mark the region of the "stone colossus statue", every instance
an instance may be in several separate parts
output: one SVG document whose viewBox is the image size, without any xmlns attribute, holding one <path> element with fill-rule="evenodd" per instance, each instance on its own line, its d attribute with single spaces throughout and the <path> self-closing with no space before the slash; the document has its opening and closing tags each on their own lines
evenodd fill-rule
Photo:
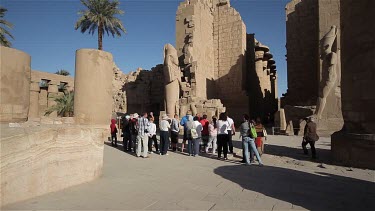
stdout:
<svg viewBox="0 0 375 211">
<path fill-rule="evenodd" d="M 337 69 L 338 64 L 340 63 L 340 59 L 337 52 L 339 50 L 335 49 L 335 53 L 332 48 L 337 36 L 337 26 L 332 26 L 329 32 L 325 35 L 321 41 L 321 59 L 323 60 L 322 69 L 322 79 L 319 86 L 319 96 L 317 102 L 317 106 L 314 114 L 316 115 L 318 119 L 321 119 L 322 112 L 323 112 L 326 105 L 326 100 L 329 94 L 330 94 L 336 83 L 338 78 Z"/>
<path fill-rule="evenodd" d="M 180 91 L 179 88 L 179 82 L 181 79 L 181 73 L 180 69 L 178 65 L 179 63 L 178 59 L 177 50 L 170 44 L 166 44 L 164 47 L 164 65 L 163 70 L 165 81 L 165 93 L 166 111 L 167 115 L 171 118 L 173 118 L 174 114 L 178 113 L 178 108 L 177 110 L 178 104 Z"/>
</svg>

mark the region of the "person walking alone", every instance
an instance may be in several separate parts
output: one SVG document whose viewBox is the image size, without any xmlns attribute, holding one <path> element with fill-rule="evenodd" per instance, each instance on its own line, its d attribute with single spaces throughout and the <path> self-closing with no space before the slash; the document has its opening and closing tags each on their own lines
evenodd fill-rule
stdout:
<svg viewBox="0 0 375 211">
<path fill-rule="evenodd" d="M 311 148 L 312 156 L 313 159 L 316 159 L 316 155 L 315 142 L 319 140 L 319 136 L 317 134 L 317 126 L 315 122 L 313 117 L 308 117 L 306 127 L 305 125 L 304 131 L 304 135 L 303 139 L 302 146 L 304 153 L 304 154 L 308 155 L 308 151 L 306 147 L 307 144 L 309 144 Z"/>
</svg>

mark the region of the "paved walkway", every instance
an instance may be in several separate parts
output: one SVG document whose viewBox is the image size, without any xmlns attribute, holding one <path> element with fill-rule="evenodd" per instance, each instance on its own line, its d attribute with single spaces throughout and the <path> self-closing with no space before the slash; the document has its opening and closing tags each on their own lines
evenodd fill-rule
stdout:
<svg viewBox="0 0 375 211">
<path fill-rule="evenodd" d="M 170 152 L 168 156 L 153 155 L 148 159 L 138 158 L 109 146 L 105 146 L 103 176 L 98 180 L 4 207 L 3 210 L 19 209 L 32 210 L 174 210 L 288 210 L 296 209 L 321 210 L 375 210 L 375 176 L 374 171 L 335 166 L 330 164 L 329 139 L 322 138 L 317 144 L 319 158 L 319 162 L 313 162 L 307 157 L 301 154 L 300 137 L 272 136 L 265 147 L 266 153 L 262 158 L 266 166 L 262 167 L 242 165 L 238 162 L 240 158 L 234 157 L 227 161 L 220 161 L 212 157 L 190 157 L 183 154 Z"/>
</svg>

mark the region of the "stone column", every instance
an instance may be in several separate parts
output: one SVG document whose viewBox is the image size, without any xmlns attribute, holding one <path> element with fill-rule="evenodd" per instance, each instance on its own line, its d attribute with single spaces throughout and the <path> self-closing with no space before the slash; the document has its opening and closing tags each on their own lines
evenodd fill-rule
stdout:
<svg viewBox="0 0 375 211">
<path fill-rule="evenodd" d="M 29 118 L 36 118 L 40 117 L 39 114 L 39 91 L 40 93 L 39 81 L 32 81 L 30 85 L 30 103 L 29 114 Z"/>
<path fill-rule="evenodd" d="M 113 102 L 112 97 L 112 78 L 114 65 L 112 56 L 110 53 L 103 51 L 91 49 L 81 49 L 76 51 L 76 59 L 75 82 L 74 87 L 75 91 L 74 102 L 74 116 L 77 124 L 109 124 L 110 122 Z"/>
<path fill-rule="evenodd" d="M 58 95 L 58 90 L 59 82 L 57 81 L 50 81 L 48 87 L 48 94 L 47 107 L 49 108 L 56 105 L 57 103 L 56 104 L 55 100 Z M 55 111 L 48 116 L 51 117 L 57 117 L 57 112 Z"/>
<path fill-rule="evenodd" d="M 344 127 L 341 131 L 337 132 L 332 135 L 332 150 L 334 160 L 351 166 L 375 169 L 375 157 L 373 153 L 375 152 L 375 89 L 375 28 L 373 27 L 373 15 L 375 11 L 375 0 L 341 0 L 341 33 L 342 79 L 341 83 L 342 91 L 342 108 L 344 120 Z"/>
<path fill-rule="evenodd" d="M 27 120 L 28 116 L 30 100 L 30 86 L 31 70 L 30 66 L 31 62 L 31 57 L 27 54 L 21 51 L 11 48 L 0 46 L 0 122 L 22 122 Z"/>
<path fill-rule="evenodd" d="M 260 84 L 263 79 L 263 74 L 264 68 L 263 70 L 264 65 L 263 63 L 264 53 L 266 53 L 262 50 L 256 48 L 255 53 L 255 67 L 256 73 L 259 79 L 259 86 L 261 86 L 261 84 Z M 262 90 L 261 89 L 263 96 L 264 98 L 264 91 Z"/>
</svg>

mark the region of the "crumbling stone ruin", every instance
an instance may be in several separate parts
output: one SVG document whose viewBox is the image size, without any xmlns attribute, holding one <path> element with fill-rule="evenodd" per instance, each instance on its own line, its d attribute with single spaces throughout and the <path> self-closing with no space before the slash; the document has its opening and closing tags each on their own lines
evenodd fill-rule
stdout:
<svg viewBox="0 0 375 211">
<path fill-rule="evenodd" d="M 138 112 L 143 109 L 157 113 L 161 110 L 170 116 L 176 113 L 184 116 L 186 111 L 191 109 L 193 113 L 206 113 L 210 117 L 226 110 L 238 122 L 242 120 L 242 114 L 251 112 L 254 118 L 258 116 L 262 117 L 267 113 L 274 113 L 278 107 L 276 66 L 268 47 L 261 44 L 254 37 L 246 35 L 246 27 L 239 13 L 230 6 L 229 0 L 184 0 L 178 7 L 176 15 L 176 46 L 166 45 L 164 49 L 164 64 L 156 67 L 150 71 L 137 71 L 121 77 L 117 71 L 115 78 L 124 84 L 121 89 L 121 83 L 116 83 L 114 92 L 115 105 L 114 112 L 124 112 L 126 107 L 126 112 Z M 256 87 L 250 87 L 253 79 L 257 80 Z M 128 77 L 137 77 L 134 81 L 125 78 Z M 257 52 L 257 63 L 255 63 L 255 52 Z M 176 55 L 172 51 L 167 49 L 175 49 Z M 163 90 L 157 84 L 163 84 Z M 155 78 L 162 78 L 163 83 Z M 120 106 L 124 101 L 127 106 Z M 130 104 L 129 99 L 136 102 Z M 255 90 L 260 93 L 255 95 Z M 252 43 L 251 47 L 246 43 Z"/>
<path fill-rule="evenodd" d="M 340 0 L 293 0 L 286 5 L 287 27 L 287 42 L 288 88 L 287 92 L 281 100 L 281 107 L 284 108 L 286 116 L 280 118 L 286 120 L 289 128 L 294 127 L 294 134 L 301 134 L 303 131 L 303 119 L 308 116 L 313 115 L 316 117 L 318 124 L 318 131 L 320 135 L 329 135 L 333 132 L 342 128 L 343 122 L 341 103 L 341 64 L 340 53 L 341 49 L 340 36 Z"/>
</svg>

